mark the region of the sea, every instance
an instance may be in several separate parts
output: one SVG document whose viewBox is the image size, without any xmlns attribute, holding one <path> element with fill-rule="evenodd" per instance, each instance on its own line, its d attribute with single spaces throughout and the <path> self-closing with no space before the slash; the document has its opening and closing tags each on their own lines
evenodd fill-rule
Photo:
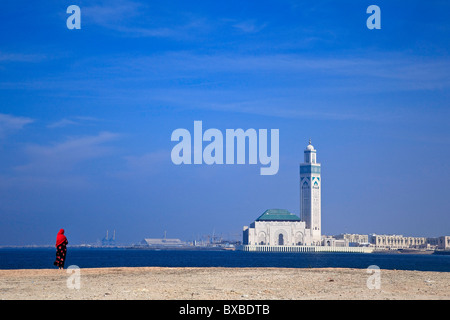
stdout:
<svg viewBox="0 0 450 320">
<path fill-rule="evenodd" d="M 154 250 L 123 248 L 108 248 L 68 247 L 67 254 L 66 268 L 72 265 L 82 268 L 125 267 L 264 267 L 291 268 L 366 268 L 377 265 L 380 269 L 450 272 L 450 255 L 425 254 L 387 253 L 333 253 L 323 252 L 319 253 L 269 252 L 252 252 L 220 250 Z M 43 269 L 54 268 L 53 263 L 56 253 L 55 248 L 0 248 L 0 269 Z"/>
</svg>

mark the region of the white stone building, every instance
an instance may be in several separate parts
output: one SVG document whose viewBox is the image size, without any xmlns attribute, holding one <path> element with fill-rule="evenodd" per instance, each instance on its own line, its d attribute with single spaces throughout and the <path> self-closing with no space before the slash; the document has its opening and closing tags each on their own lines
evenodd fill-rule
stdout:
<svg viewBox="0 0 450 320">
<path fill-rule="evenodd" d="M 300 163 L 300 206 L 301 218 L 292 213 L 287 210 L 279 209 L 273 209 L 267 210 L 248 227 L 244 227 L 243 240 L 243 245 L 273 245 L 277 246 L 282 245 L 286 246 L 311 245 L 315 245 L 320 246 L 322 241 L 321 232 L 321 182 L 320 165 L 316 160 L 316 151 L 309 140 L 309 144 L 304 151 L 304 163 Z"/>
<path fill-rule="evenodd" d="M 348 241 L 349 245 L 369 245 L 369 237 L 368 235 L 356 234 L 350 234 L 347 233 L 343 234 L 335 235 L 334 238 L 340 240 L 344 240 Z"/>
<path fill-rule="evenodd" d="M 316 151 L 309 140 L 309 144 L 304 152 L 304 163 L 300 164 L 300 204 L 301 220 L 305 222 L 305 228 L 310 230 L 311 234 L 311 240 L 313 245 L 321 245 L 321 169 L 321 165 L 317 162 Z"/>
<path fill-rule="evenodd" d="M 440 250 L 450 250 L 450 236 L 439 236 L 441 237 L 433 238 L 427 238 L 427 242 L 431 248 L 434 248 Z"/>
<path fill-rule="evenodd" d="M 402 249 L 429 249 L 450 250 L 450 236 L 444 236 L 436 238 L 414 237 L 405 237 L 401 235 L 377 235 L 343 234 L 336 236 L 322 236 L 321 231 L 321 165 L 317 161 L 317 154 L 310 140 L 304 152 L 304 162 L 300 164 L 300 217 L 286 210 L 280 209 L 269 209 L 248 226 L 243 228 L 243 249 L 247 251 L 316 252 L 328 251 L 335 252 L 371 252 L 375 249 L 395 250 Z"/>
<path fill-rule="evenodd" d="M 299 217 L 287 210 L 279 209 L 268 209 L 248 227 L 244 227 L 243 242 L 244 245 L 269 245 L 276 246 L 282 245 L 286 246 L 303 245 L 311 245 L 310 230 L 305 228 L 305 222 L 301 221 Z"/>
<path fill-rule="evenodd" d="M 442 237 L 438 237 L 438 244 L 437 248 L 443 250 L 450 250 L 450 236 L 440 236 Z"/>
<path fill-rule="evenodd" d="M 322 236 L 322 246 L 341 247 L 348 247 L 349 245 L 349 241 L 345 239 L 336 239 L 335 237 L 331 236 Z"/>
<path fill-rule="evenodd" d="M 369 243 L 377 249 L 409 249 L 411 248 L 418 249 L 426 247 L 427 241 L 426 237 L 405 237 L 402 235 L 384 235 L 371 234 L 369 237 Z"/>
</svg>

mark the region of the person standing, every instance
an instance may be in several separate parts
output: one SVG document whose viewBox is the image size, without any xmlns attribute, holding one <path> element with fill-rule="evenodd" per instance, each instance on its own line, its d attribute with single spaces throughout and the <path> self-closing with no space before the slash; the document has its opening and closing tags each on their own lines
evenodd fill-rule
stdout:
<svg viewBox="0 0 450 320">
<path fill-rule="evenodd" d="M 54 263 L 55 267 L 56 266 L 60 269 L 64 269 L 64 266 L 66 258 L 67 247 L 68 241 L 65 235 L 64 234 L 64 229 L 60 229 L 60 230 L 57 235 L 56 240 L 56 259 Z"/>
</svg>

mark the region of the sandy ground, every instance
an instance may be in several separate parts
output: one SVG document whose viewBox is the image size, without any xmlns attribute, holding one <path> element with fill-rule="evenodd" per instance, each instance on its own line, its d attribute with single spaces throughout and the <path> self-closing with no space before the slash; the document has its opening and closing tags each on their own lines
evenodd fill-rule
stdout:
<svg viewBox="0 0 450 320">
<path fill-rule="evenodd" d="M 148 299 L 169 300 L 195 300 L 199 299 L 208 300 L 281 300 L 292 299 L 296 300 L 309 299 L 356 299 L 360 300 L 405 299 L 450 299 L 450 272 L 433 272 L 384 270 L 380 271 L 380 289 L 369 289 L 366 282 L 370 276 L 365 269 L 345 269 L 327 268 L 323 269 L 263 268 L 174 268 L 146 267 L 144 268 L 113 268 L 79 269 L 79 289 L 76 288 L 75 273 L 68 273 L 68 270 L 47 269 L 31 270 L 0 270 L 0 300 L 57 300 L 61 299 L 70 300 L 132 300 Z"/>
</svg>

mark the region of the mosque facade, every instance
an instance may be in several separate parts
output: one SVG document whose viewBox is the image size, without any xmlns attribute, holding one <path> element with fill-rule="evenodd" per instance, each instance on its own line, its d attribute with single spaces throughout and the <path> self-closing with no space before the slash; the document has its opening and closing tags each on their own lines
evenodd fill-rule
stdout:
<svg viewBox="0 0 450 320">
<path fill-rule="evenodd" d="M 310 140 L 304 152 L 304 161 L 300 165 L 300 175 L 299 179 L 300 193 L 300 216 L 283 209 L 271 209 L 267 210 L 248 226 L 243 227 L 243 243 L 242 250 L 247 251 L 303 252 L 354 252 L 369 253 L 375 250 L 394 250 L 405 249 L 450 251 L 450 236 L 443 236 L 436 238 L 414 237 L 404 237 L 400 235 L 375 235 L 343 234 L 336 236 L 330 236 L 322 235 L 321 230 L 321 165 L 317 161 L 317 153 Z"/>
<path fill-rule="evenodd" d="M 317 161 L 316 151 L 311 144 L 311 139 L 304 152 L 304 162 L 300 164 L 300 217 L 284 209 L 271 209 L 267 210 L 253 222 L 249 226 L 244 227 L 243 234 L 243 244 L 248 245 L 271 246 L 309 246 L 321 244 L 321 178 L 320 165 Z"/>
</svg>

